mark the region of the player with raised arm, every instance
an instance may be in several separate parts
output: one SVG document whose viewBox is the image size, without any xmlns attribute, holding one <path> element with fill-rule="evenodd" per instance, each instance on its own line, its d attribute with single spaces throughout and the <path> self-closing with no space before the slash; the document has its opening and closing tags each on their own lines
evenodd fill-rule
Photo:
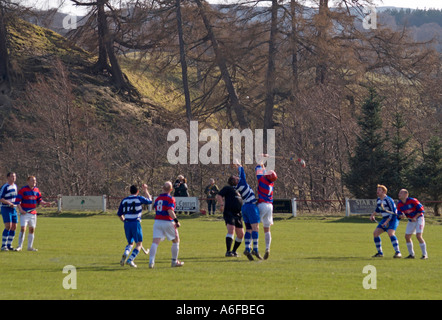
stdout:
<svg viewBox="0 0 442 320">
<path fill-rule="evenodd" d="M 18 217 L 16 207 L 17 187 L 15 183 L 16 179 L 16 174 L 13 172 L 9 172 L 7 175 L 7 182 L 0 189 L 0 194 L 1 212 L 4 224 L 4 230 L 2 234 L 2 243 L 1 250 L 6 251 L 13 250 L 12 245 L 13 240 L 15 236 L 16 228 L 18 221 Z"/>
<path fill-rule="evenodd" d="M 377 206 L 375 210 L 370 217 L 370 221 L 375 221 L 375 217 L 376 213 L 380 213 L 382 215 L 382 219 L 377 226 L 373 233 L 375 245 L 378 252 L 372 257 L 383 257 L 383 253 L 382 248 L 380 235 L 384 232 L 387 232 L 389 236 L 395 252 L 394 258 L 400 258 L 402 257 L 401 253 L 399 249 L 399 245 L 398 240 L 395 234 L 395 231 L 399 225 L 399 221 L 395 204 L 392 198 L 387 195 L 387 188 L 383 185 L 377 185 Z"/>
<path fill-rule="evenodd" d="M 180 224 L 174 211 L 176 206 L 175 198 L 170 195 L 173 188 L 171 181 L 166 181 L 162 188 L 163 193 L 159 195 L 155 201 L 154 206 L 156 212 L 154 225 L 153 226 L 153 241 L 150 249 L 149 268 L 154 268 L 157 249 L 160 242 L 166 238 L 172 241 L 171 253 L 172 253 L 171 267 L 180 267 L 184 265 L 184 262 L 178 260 L 179 247 L 180 241 L 178 230 Z"/>
<path fill-rule="evenodd" d="M 426 247 L 426 243 L 422 236 L 425 224 L 424 212 L 424 207 L 417 199 L 409 197 L 409 192 L 405 189 L 401 189 L 398 195 L 399 201 L 397 207 L 398 215 L 408 218 L 408 223 L 406 228 L 406 232 L 405 236 L 407 248 L 409 252 L 409 256 L 405 259 L 414 259 L 415 255 L 411 238 L 413 234 L 416 234 L 422 253 L 421 259 L 428 259 L 428 256 Z"/>
<path fill-rule="evenodd" d="M 147 185 L 143 183 L 142 187 L 145 197 L 139 195 L 139 191 L 137 186 L 133 185 L 130 188 L 130 195 L 121 201 L 117 214 L 122 222 L 124 222 L 124 229 L 126 238 L 128 243 L 124 250 L 120 263 L 123 267 L 125 263 L 132 267 L 136 268 L 137 266 L 134 261 L 142 247 L 143 236 L 141 224 L 142 208 L 143 204 L 147 205 L 152 203 L 151 197 L 148 191 Z M 127 259 L 131 251 L 133 251 L 128 260 Z M 133 250 L 133 243 L 137 244 Z"/>
<path fill-rule="evenodd" d="M 236 183 L 235 188 L 240 193 L 243 200 L 243 204 L 241 210 L 243 219 L 246 227 L 245 240 L 245 249 L 244 253 L 250 261 L 254 260 L 252 254 L 260 260 L 263 259 L 259 253 L 258 247 L 260 215 L 257 205 L 257 200 L 254 191 L 247 182 L 244 169 L 238 161 L 234 161 L 233 167 L 238 169 L 238 175 L 235 180 Z M 251 248 L 251 242 L 253 242 L 253 251 Z"/>
<path fill-rule="evenodd" d="M 19 242 L 16 251 L 21 251 L 25 237 L 26 228 L 29 224 L 28 244 L 27 251 L 39 251 L 33 247 L 34 238 L 35 234 L 35 230 L 37 222 L 37 213 L 36 209 L 38 205 L 49 206 L 53 203 L 47 202 L 43 200 L 40 190 L 36 187 L 37 181 L 35 176 L 30 176 L 26 179 L 28 184 L 20 189 L 18 193 L 16 202 L 18 206 L 20 213 L 20 220 L 21 228 L 19 236 Z"/>
<path fill-rule="evenodd" d="M 258 181 L 258 208 L 263 225 L 264 231 L 266 248 L 264 256 L 265 260 L 269 258 L 270 253 L 271 237 L 270 226 L 273 225 L 273 193 L 274 183 L 277 179 L 277 175 L 275 171 L 271 170 L 267 171 L 262 163 L 255 168 L 256 174 Z"/>
</svg>

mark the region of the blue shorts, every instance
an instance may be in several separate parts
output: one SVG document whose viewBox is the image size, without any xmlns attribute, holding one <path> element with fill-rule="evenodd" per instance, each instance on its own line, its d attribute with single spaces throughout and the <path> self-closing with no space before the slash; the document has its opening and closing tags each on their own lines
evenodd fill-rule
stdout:
<svg viewBox="0 0 442 320">
<path fill-rule="evenodd" d="M 143 237 L 141 225 L 139 221 L 125 221 L 124 223 L 124 227 L 126 238 L 128 242 L 128 244 L 135 242 L 135 243 L 143 241 Z"/>
<path fill-rule="evenodd" d="M 244 222 L 246 225 L 246 229 L 251 229 L 247 226 L 256 223 L 260 223 L 260 216 L 258 208 L 256 204 L 247 203 L 243 204 L 243 205 L 241 210 Z"/>
<path fill-rule="evenodd" d="M 399 220 L 396 218 L 395 217 L 391 219 L 387 227 L 385 228 L 382 226 L 386 221 L 389 217 L 384 217 L 379 223 L 377 227 L 378 228 L 385 230 L 383 231 L 392 230 L 396 230 L 399 224 Z"/>
<path fill-rule="evenodd" d="M 18 223 L 18 218 L 17 211 L 15 207 L 14 208 L 8 207 L 3 207 L 2 205 L 1 209 L 1 213 L 3 218 L 4 223 Z"/>
</svg>

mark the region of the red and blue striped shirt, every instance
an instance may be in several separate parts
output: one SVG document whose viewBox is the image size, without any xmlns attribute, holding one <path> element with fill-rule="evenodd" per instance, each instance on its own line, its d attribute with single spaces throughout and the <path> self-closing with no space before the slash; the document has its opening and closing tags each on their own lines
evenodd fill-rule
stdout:
<svg viewBox="0 0 442 320">
<path fill-rule="evenodd" d="M 28 213 L 35 214 L 37 214 L 36 210 L 35 210 L 42 200 L 42 197 L 40 191 L 37 187 L 32 188 L 32 189 L 28 186 L 23 186 L 19 191 L 16 199 L 16 203 L 21 205 L 22 209 Z"/>
<path fill-rule="evenodd" d="M 268 180 L 265 175 L 265 170 L 262 166 L 257 166 L 255 169 L 258 181 L 258 203 L 273 203 L 273 191 L 274 183 Z"/>
<path fill-rule="evenodd" d="M 171 194 L 163 193 L 165 194 L 160 194 L 156 199 L 154 205 L 154 206 L 156 213 L 155 219 L 160 220 L 166 220 L 170 221 L 174 220 L 170 216 L 168 212 L 168 210 L 174 210 L 176 206 L 176 203 L 175 198 L 170 195 Z"/>
<path fill-rule="evenodd" d="M 425 211 L 423 206 L 417 199 L 413 198 L 407 198 L 404 204 L 401 200 L 400 200 L 397 205 L 397 209 L 399 214 L 405 214 L 407 218 L 411 219 L 416 218 L 417 218 L 423 215 Z"/>
</svg>

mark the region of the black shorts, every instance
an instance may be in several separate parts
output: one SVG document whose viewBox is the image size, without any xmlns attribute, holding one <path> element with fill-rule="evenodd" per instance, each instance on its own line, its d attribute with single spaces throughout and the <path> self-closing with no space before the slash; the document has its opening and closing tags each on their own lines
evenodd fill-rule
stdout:
<svg viewBox="0 0 442 320">
<path fill-rule="evenodd" d="M 243 228 L 243 225 L 241 213 L 237 213 L 225 212 L 223 213 L 223 217 L 224 219 L 226 224 L 232 225 L 236 227 L 237 228 Z"/>
</svg>

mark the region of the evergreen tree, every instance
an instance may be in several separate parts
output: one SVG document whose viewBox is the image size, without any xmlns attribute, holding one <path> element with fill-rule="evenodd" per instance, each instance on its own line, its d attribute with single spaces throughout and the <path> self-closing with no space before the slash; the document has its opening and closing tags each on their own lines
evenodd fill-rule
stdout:
<svg viewBox="0 0 442 320">
<path fill-rule="evenodd" d="M 346 186 L 355 197 L 360 198 L 376 198 L 376 185 L 380 183 L 384 183 L 383 180 L 386 175 L 388 166 L 388 154 L 385 149 L 384 145 L 386 140 L 382 133 L 381 102 L 380 98 L 374 89 L 370 89 L 368 97 L 362 105 L 362 115 L 358 122 L 360 129 L 360 133 L 357 139 L 357 145 L 355 149 L 355 154 L 349 160 L 350 170 L 344 177 L 344 182 Z"/>
<path fill-rule="evenodd" d="M 442 197 L 442 144 L 439 137 L 433 136 L 428 143 L 428 151 L 423 154 L 423 161 L 413 170 L 411 172 L 409 176 L 410 185 L 412 186 L 412 190 L 416 195 L 416 197 L 435 201 L 439 201 Z M 439 215 L 439 203 L 435 203 L 434 208 L 435 215 Z"/>
<path fill-rule="evenodd" d="M 401 113 L 397 112 L 394 116 L 394 120 L 392 124 L 394 131 L 393 137 L 390 141 L 392 146 L 388 159 L 389 162 L 387 167 L 389 168 L 387 174 L 384 178 L 384 182 L 388 187 L 391 196 L 396 197 L 400 189 L 404 188 L 407 184 L 407 173 L 410 169 L 413 162 L 413 153 L 406 154 L 406 145 L 411 139 L 410 135 L 404 137 L 403 129 L 406 125 L 406 124 Z"/>
</svg>

